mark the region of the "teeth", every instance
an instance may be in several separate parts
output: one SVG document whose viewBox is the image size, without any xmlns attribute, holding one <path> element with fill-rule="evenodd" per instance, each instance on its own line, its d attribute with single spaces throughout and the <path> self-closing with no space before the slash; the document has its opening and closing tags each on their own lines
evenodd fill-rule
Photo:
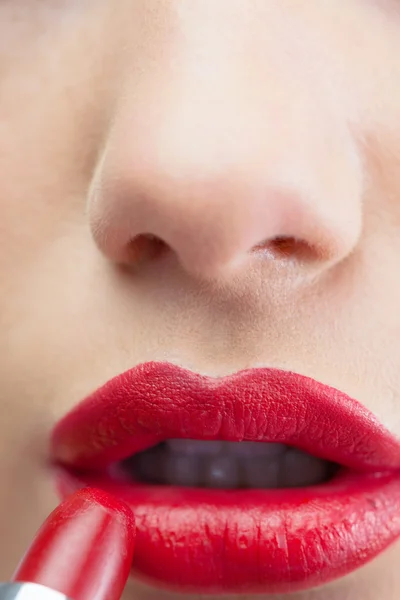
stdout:
<svg viewBox="0 0 400 600">
<path fill-rule="evenodd" d="M 173 439 L 166 442 L 167 447 L 171 452 L 179 454 L 183 453 L 190 456 L 194 455 L 197 456 L 213 456 L 222 452 L 224 445 L 224 441 L 210 441 L 206 442 L 198 440 Z"/>
<path fill-rule="evenodd" d="M 280 470 L 281 460 L 273 460 L 266 462 L 264 458 L 256 457 L 255 459 L 247 461 L 243 466 L 243 478 L 246 482 L 248 487 L 257 488 L 278 488 L 278 479 Z"/>
<path fill-rule="evenodd" d="M 181 455 L 172 455 L 167 458 L 165 471 L 166 475 L 166 480 L 176 485 L 194 487 L 199 483 L 200 461 L 197 457 Z"/>
<path fill-rule="evenodd" d="M 243 442 L 230 443 L 226 448 L 229 454 L 239 457 L 246 457 L 250 458 L 261 457 L 268 458 L 273 456 L 277 456 L 284 453 L 287 449 L 287 445 L 276 443 L 271 443 L 253 442 L 241 441 Z"/>
<path fill-rule="evenodd" d="M 161 484 L 196 487 L 225 488 L 268 488 L 301 487 L 318 484 L 326 480 L 331 471 L 329 463 L 282 444 L 255 442 L 234 442 L 187 440 L 169 440 L 169 441 L 145 452 L 136 455 L 124 462 L 125 470 L 141 480 Z"/>
<path fill-rule="evenodd" d="M 166 442 L 167 447 L 171 452 L 179 454 L 202 456 L 215 456 L 220 454 L 229 455 L 240 457 L 254 457 L 259 456 L 266 457 L 275 456 L 279 454 L 283 454 L 287 448 L 284 444 L 274 443 L 267 443 L 246 441 L 238 442 L 210 441 L 193 440 L 189 439 L 173 439 Z"/>
<path fill-rule="evenodd" d="M 239 487 L 239 465 L 237 461 L 228 456 L 220 456 L 208 461 L 205 467 L 205 483 L 207 487 L 218 488 L 235 488 Z"/>
<path fill-rule="evenodd" d="M 328 473 L 328 466 L 326 462 L 297 450 L 291 449 L 284 455 L 281 466 L 279 480 L 281 487 L 297 487 L 316 484 L 324 480 Z"/>
<path fill-rule="evenodd" d="M 151 482 L 168 483 L 168 474 L 166 470 L 166 456 L 161 447 L 158 446 L 147 451 L 136 455 L 124 462 L 128 472 L 133 472 L 142 480 Z"/>
</svg>

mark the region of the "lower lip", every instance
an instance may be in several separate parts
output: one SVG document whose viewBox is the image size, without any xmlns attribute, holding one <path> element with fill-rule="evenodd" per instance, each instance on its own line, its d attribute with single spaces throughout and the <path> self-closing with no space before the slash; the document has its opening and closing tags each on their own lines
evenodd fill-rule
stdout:
<svg viewBox="0 0 400 600">
<path fill-rule="evenodd" d="M 138 529 L 133 572 L 134 576 L 153 585 L 181 592 L 214 593 L 286 593 L 314 588 L 351 573 L 381 553 L 400 536 L 400 474 L 357 474 L 346 471 L 341 472 L 329 483 L 309 488 L 286 490 L 250 490 L 228 491 L 142 485 L 115 479 L 100 473 L 79 475 L 60 467 L 56 473 L 58 492 L 64 497 L 81 487 L 88 485 L 103 489 L 122 499 L 130 505 L 135 515 Z"/>
</svg>

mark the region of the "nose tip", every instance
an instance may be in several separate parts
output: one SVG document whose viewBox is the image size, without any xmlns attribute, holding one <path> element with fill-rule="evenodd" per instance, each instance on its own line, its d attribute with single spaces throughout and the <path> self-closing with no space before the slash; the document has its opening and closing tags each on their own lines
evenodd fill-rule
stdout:
<svg viewBox="0 0 400 600">
<path fill-rule="evenodd" d="M 174 253 L 185 270 L 203 278 L 214 277 L 250 260 L 254 253 L 263 254 L 265 261 L 279 259 L 320 269 L 338 260 L 350 251 L 356 239 L 359 226 L 357 218 L 349 219 L 324 200 L 313 202 L 315 191 L 289 176 L 286 181 L 268 172 L 268 168 L 258 169 L 240 159 L 228 165 L 226 160 L 198 161 L 193 163 L 188 157 L 175 159 L 171 151 L 167 152 L 168 160 L 161 163 L 158 150 L 134 158 L 122 169 L 123 160 L 105 162 L 91 196 L 90 213 L 93 236 L 98 246 L 106 257 L 118 263 L 136 263 L 144 259 L 151 260 L 163 252 Z"/>
</svg>

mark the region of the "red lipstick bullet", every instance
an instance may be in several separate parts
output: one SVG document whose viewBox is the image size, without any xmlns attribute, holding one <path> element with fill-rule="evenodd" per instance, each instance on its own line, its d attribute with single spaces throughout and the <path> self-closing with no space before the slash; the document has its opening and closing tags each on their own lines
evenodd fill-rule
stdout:
<svg viewBox="0 0 400 600">
<path fill-rule="evenodd" d="M 40 529 L 12 578 L 13 583 L 0 585 L 0 600 L 4 598 L 16 599 L 23 596 L 24 600 L 34 600 L 42 597 L 51 600 L 66 598 L 73 600 L 120 600 L 124 588 L 132 565 L 135 534 L 135 526 L 133 514 L 125 504 L 112 496 L 99 490 L 86 488 L 77 492 L 65 500 L 48 518 Z"/>
</svg>

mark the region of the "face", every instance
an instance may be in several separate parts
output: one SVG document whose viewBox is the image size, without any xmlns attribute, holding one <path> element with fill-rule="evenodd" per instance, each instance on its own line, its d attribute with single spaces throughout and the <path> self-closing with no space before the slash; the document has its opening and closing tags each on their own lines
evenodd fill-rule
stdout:
<svg viewBox="0 0 400 600">
<path fill-rule="evenodd" d="M 302 394 L 280 395 L 277 412 L 290 418 L 299 409 L 314 412 L 325 440 L 333 422 L 332 399 L 335 395 L 343 438 L 367 440 L 373 454 L 382 433 L 391 469 L 400 467 L 397 445 L 390 446 L 388 431 L 400 437 L 399 315 L 400 223 L 400 4 L 395 0 L 350 0 L 339 2 L 231 0 L 84 0 L 3 0 L 0 4 L 0 225 L 1 319 L 0 526 L 3 542 L 0 552 L 0 578 L 8 579 L 39 525 L 60 500 L 47 454 L 53 427 L 89 394 L 116 376 L 145 362 L 151 365 L 147 381 L 161 377 L 152 410 L 174 411 L 190 402 L 176 383 L 181 378 L 216 377 L 224 392 L 214 394 L 211 402 L 220 403 L 233 373 L 252 368 L 250 379 L 277 377 L 285 390 L 287 370 L 296 373 L 292 389 L 302 388 L 303 375 L 341 391 L 337 396 L 330 389 L 326 418 L 319 390 L 302 409 Z M 209 565 L 190 567 L 199 586 L 175 585 L 146 571 L 145 539 L 155 540 L 145 502 L 136 507 L 141 516 L 136 573 L 123 598 L 142 600 L 211 597 L 250 598 L 254 592 L 276 599 L 320 600 L 398 598 L 400 593 L 399 497 L 396 477 L 384 491 L 370 492 L 363 478 L 354 487 L 361 521 L 377 520 L 369 548 L 389 529 L 392 534 L 367 561 L 349 559 L 353 566 L 317 579 L 271 588 L 268 572 L 257 584 L 252 575 L 237 575 L 242 584 L 200 585 Z M 238 512 L 238 532 L 248 512 L 239 502 L 258 493 L 270 527 L 282 507 L 275 490 L 183 490 L 173 487 L 187 505 L 190 494 L 207 494 L 208 502 L 230 492 Z M 288 443 L 326 459 L 338 450 L 321 451 L 309 422 L 298 444 L 266 426 L 263 443 Z M 203 437 L 191 429 L 215 380 L 204 379 L 187 424 L 188 436 L 178 427 L 157 431 L 161 438 Z M 238 398 L 247 384 L 232 386 L 243 411 L 252 402 L 252 414 L 266 415 L 275 397 Z M 225 565 L 227 570 L 257 562 L 244 552 Z M 137 432 L 137 405 L 132 397 L 129 433 Z M 225 444 L 221 459 L 231 461 L 222 476 L 226 484 L 234 462 Z M 148 492 L 162 499 L 172 482 L 168 480 Z M 173 378 L 176 394 L 166 395 L 163 376 Z M 214 453 L 211 442 L 203 441 L 194 453 Z M 229 436 L 213 427 L 208 439 L 226 440 Z M 351 511 L 350 490 L 344 486 L 344 511 Z M 356 461 L 353 451 L 343 455 L 339 463 Z M 387 465 L 383 457 L 369 470 L 380 471 Z M 133 498 L 136 489 L 125 482 L 119 484 Z M 171 367 L 160 367 L 158 361 L 185 369 L 185 375 Z M 314 498 L 320 489 L 300 487 Z M 77 427 L 89 432 L 91 417 Z M 359 506 L 368 495 L 370 512 Z M 224 523 L 224 509 L 213 507 Z M 179 528 L 184 515 L 178 514 L 174 525 Z M 190 448 L 179 450 L 187 462 Z M 348 407 L 347 396 L 358 401 Z"/>
</svg>

